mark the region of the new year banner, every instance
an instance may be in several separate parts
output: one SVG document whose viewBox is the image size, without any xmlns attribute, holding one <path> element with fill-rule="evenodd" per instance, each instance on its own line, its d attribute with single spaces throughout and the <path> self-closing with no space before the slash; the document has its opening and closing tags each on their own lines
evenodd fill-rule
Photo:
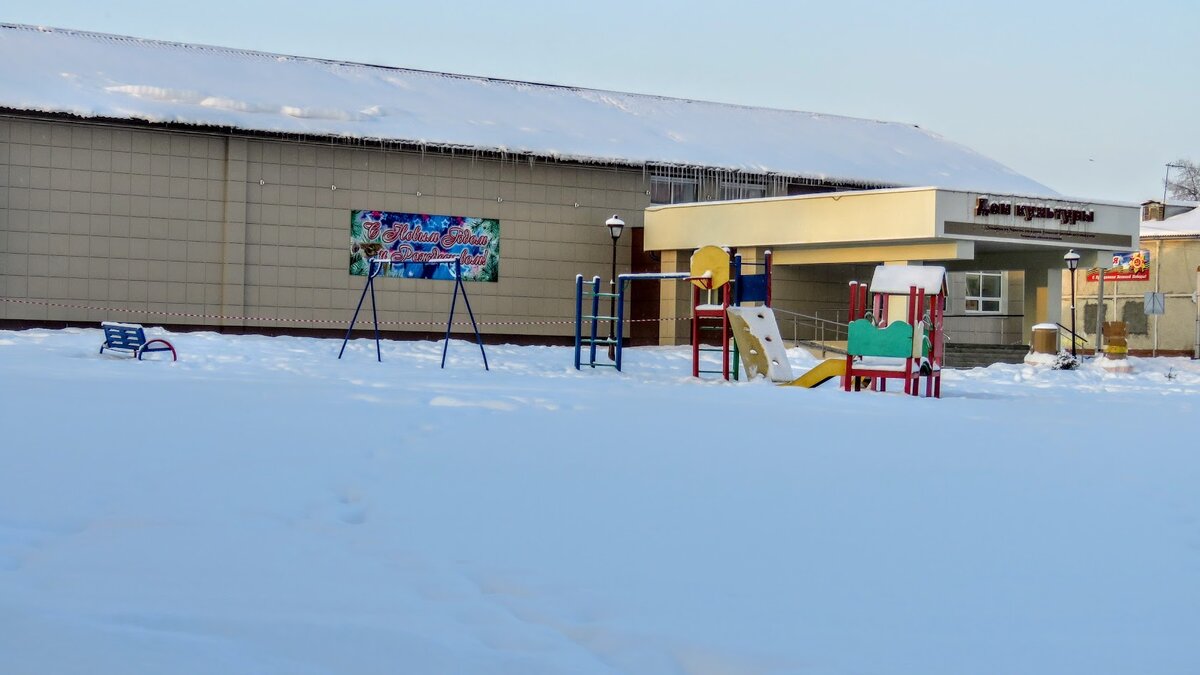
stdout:
<svg viewBox="0 0 1200 675">
<path fill-rule="evenodd" d="M 1103 272 L 1105 282 L 1114 281 L 1148 281 L 1150 277 L 1150 253 L 1148 249 L 1139 251 L 1114 253 L 1111 267 Z M 1097 281 L 1099 277 L 1098 271 L 1093 269 L 1087 273 L 1087 281 L 1092 282 Z"/>
<path fill-rule="evenodd" d="M 350 248 L 350 275 L 367 276 L 371 259 L 387 259 L 382 275 L 406 278 L 444 280 L 454 280 L 455 266 L 453 262 L 430 263 L 437 259 L 454 258 L 460 261 L 463 281 L 498 281 L 499 251 L 499 221 L 495 219 L 358 210 L 351 211 Z"/>
</svg>

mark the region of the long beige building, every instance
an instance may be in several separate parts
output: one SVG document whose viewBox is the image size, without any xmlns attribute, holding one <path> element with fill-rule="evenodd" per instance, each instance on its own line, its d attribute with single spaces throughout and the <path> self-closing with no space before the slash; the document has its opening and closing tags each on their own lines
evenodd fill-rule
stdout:
<svg viewBox="0 0 1200 675">
<path fill-rule="evenodd" d="M 427 334 L 443 325 L 452 285 L 419 261 L 445 253 L 462 258 L 475 311 L 492 339 L 556 341 L 571 334 L 574 275 L 607 277 L 614 244 L 603 222 L 616 212 L 629 224 L 617 245 L 618 272 L 679 270 L 690 246 L 711 243 L 738 248 L 748 259 L 775 249 L 780 282 L 776 305 L 787 311 L 834 318 L 844 305 L 845 282 L 879 261 L 939 261 L 965 273 L 955 276 L 951 310 L 961 306 L 959 341 L 1021 342 L 1031 321 L 1055 314 L 1053 262 L 1069 246 L 1097 254 L 1136 246 L 1136 212 L 1119 205 L 1065 201 L 1044 185 L 914 125 L 426 72 L 28 26 L 0 25 L 0 322 L 7 326 L 89 324 L 104 320 L 265 332 L 343 329 L 363 288 L 363 260 L 381 254 L 393 262 L 377 286 L 381 322 L 391 331 Z M 677 318 L 689 315 L 673 282 L 634 290 L 634 337 L 644 341 L 677 341 Z M 1004 206 L 1093 214 L 1058 228 L 1059 216 L 1003 214 Z M 999 212 L 974 216 L 980 198 L 999 205 Z"/>
</svg>

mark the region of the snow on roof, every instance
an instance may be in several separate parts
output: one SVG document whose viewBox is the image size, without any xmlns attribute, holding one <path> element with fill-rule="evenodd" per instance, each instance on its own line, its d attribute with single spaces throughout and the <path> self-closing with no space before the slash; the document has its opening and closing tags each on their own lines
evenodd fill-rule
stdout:
<svg viewBox="0 0 1200 675">
<path fill-rule="evenodd" d="M 1200 208 L 1195 208 L 1189 211 L 1171 217 L 1161 221 L 1142 221 L 1141 225 L 1140 236 L 1144 238 L 1188 237 L 1200 237 Z"/>
<path fill-rule="evenodd" d="M 242 130 L 379 140 L 514 153 L 569 160 L 639 165 L 650 163 L 776 174 L 865 185 L 930 186 L 1048 196 L 1055 191 L 963 146 L 909 124 L 403 69 L 31 26 L 0 23 L 0 109 L 233 128 Z"/>
<path fill-rule="evenodd" d="M 942 290 L 946 273 L 944 267 L 934 266 L 880 265 L 875 268 L 873 278 L 869 288 L 872 293 L 908 294 L 910 287 L 914 286 L 928 294 L 937 294 Z"/>
</svg>

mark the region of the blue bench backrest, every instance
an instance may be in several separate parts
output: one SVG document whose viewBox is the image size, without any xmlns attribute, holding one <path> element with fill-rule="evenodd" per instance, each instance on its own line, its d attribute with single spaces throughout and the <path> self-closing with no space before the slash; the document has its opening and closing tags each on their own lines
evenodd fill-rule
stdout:
<svg viewBox="0 0 1200 675">
<path fill-rule="evenodd" d="M 102 325 L 105 335 L 106 347 L 114 349 L 123 349 L 135 351 L 147 341 L 142 326 L 135 326 L 118 324 L 104 323 Z"/>
</svg>

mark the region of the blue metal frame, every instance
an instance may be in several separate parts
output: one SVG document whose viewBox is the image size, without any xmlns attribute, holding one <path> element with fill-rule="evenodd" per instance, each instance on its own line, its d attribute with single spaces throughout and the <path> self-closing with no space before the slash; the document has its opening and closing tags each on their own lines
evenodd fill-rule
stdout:
<svg viewBox="0 0 1200 675">
<path fill-rule="evenodd" d="M 615 369 L 621 372 L 623 363 L 623 345 L 624 339 L 623 322 L 626 290 L 630 282 L 638 280 L 680 280 L 689 278 L 689 273 L 632 273 L 618 275 L 617 290 L 616 330 L 614 355 L 615 359 Z"/>
<path fill-rule="evenodd" d="M 761 302 L 770 307 L 771 295 L 772 255 L 770 251 L 766 251 L 762 262 L 744 263 L 740 254 L 734 256 L 732 262 L 733 298 L 732 305 L 739 306 L 746 302 Z M 740 352 L 735 341 L 733 347 L 732 377 L 736 381 L 740 379 Z M 743 274 L 743 265 L 761 267 L 764 271 L 758 274 Z"/>
<path fill-rule="evenodd" d="M 622 368 L 623 338 L 624 294 L 626 280 L 622 275 L 618 275 L 618 287 L 616 309 L 616 324 L 614 357 L 616 370 L 620 372 Z"/>
<path fill-rule="evenodd" d="M 577 274 L 576 278 L 575 299 L 574 349 L 574 366 L 576 370 L 581 370 L 582 323 L 583 275 Z"/>
<path fill-rule="evenodd" d="M 362 305 L 369 289 L 371 295 L 375 342 L 377 350 L 377 361 L 381 362 L 380 338 L 374 289 L 374 279 L 382 273 L 384 261 L 370 258 L 367 278 L 359 301 L 351 321 L 346 332 L 338 357 L 339 361 L 341 359 L 355 324 Z"/>
<path fill-rule="evenodd" d="M 600 293 L 600 276 L 593 276 L 589 289 L 585 287 L 583 275 L 576 275 L 575 288 L 574 367 L 579 371 L 582 366 L 582 350 L 585 340 L 589 347 L 589 367 L 610 366 L 621 372 L 623 365 L 624 325 L 625 297 L 629 282 L 640 280 L 682 280 L 690 278 L 690 273 L 631 273 L 618 275 L 616 286 L 616 310 L 614 318 L 599 316 L 599 302 L 601 297 L 608 297 L 612 294 Z M 769 303 L 771 259 L 769 251 L 763 262 L 744 264 L 764 267 L 766 272 L 752 276 L 742 274 L 743 263 L 740 255 L 734 257 L 732 264 L 732 278 L 734 282 L 734 304 L 759 301 Z M 597 324 L 600 319 L 616 321 L 615 336 L 612 341 L 597 338 Z M 596 348 L 597 344 L 614 344 L 614 364 L 596 363 Z M 583 303 L 586 291 L 592 298 L 590 315 L 583 315 Z M 591 320 L 590 336 L 584 337 L 582 324 L 584 319 Z M 737 361 L 735 356 L 733 369 L 736 377 Z"/>
<path fill-rule="evenodd" d="M 594 276 L 585 290 L 583 275 L 576 275 L 576 282 L 574 364 L 577 371 L 583 364 L 581 353 L 585 340 L 589 350 L 588 365 L 593 368 L 600 367 L 614 367 L 614 364 L 596 362 L 596 346 L 601 345 L 619 344 L 620 340 L 598 337 L 598 321 L 614 321 L 614 317 L 600 315 L 600 299 L 606 297 L 617 297 L 616 294 L 601 292 L 601 281 L 599 276 Z M 591 298 L 590 314 L 583 314 L 583 302 L 585 294 Z M 585 319 L 590 322 L 589 334 L 584 338 L 582 324 Z M 619 322 L 615 330 L 620 331 Z"/>
<path fill-rule="evenodd" d="M 618 275 L 616 286 L 616 311 L 613 317 L 599 316 L 599 306 L 600 298 L 613 296 L 613 294 L 600 292 L 601 282 L 599 275 L 591 278 L 590 287 L 585 288 L 583 275 L 576 275 L 575 304 L 574 365 L 578 371 L 583 364 L 581 356 L 584 341 L 589 344 L 589 366 L 593 368 L 600 367 L 612 367 L 621 372 L 623 363 L 624 319 L 625 293 L 629 282 L 639 280 L 683 280 L 689 277 L 689 273 L 631 273 Z M 596 345 L 614 345 L 614 364 L 596 363 Z M 599 320 L 616 321 L 615 336 L 612 340 L 597 337 Z M 591 296 L 591 315 L 583 315 L 583 303 L 585 292 Z M 585 318 L 591 322 L 589 337 L 583 337 L 582 323 Z"/>
<path fill-rule="evenodd" d="M 342 358 L 363 303 L 369 290 L 371 296 L 374 333 L 377 352 L 377 361 L 381 362 L 380 336 L 374 285 L 374 280 L 382 273 L 386 260 L 370 259 L 367 278 L 363 291 L 348 328 L 338 355 L 338 359 Z M 454 258 L 455 282 L 445 336 L 441 365 L 444 370 L 457 299 L 460 290 L 464 300 L 481 353 L 486 371 L 490 370 L 481 336 L 461 277 L 461 260 Z M 452 261 L 448 259 L 437 259 L 421 263 L 425 265 L 438 265 Z"/>
<path fill-rule="evenodd" d="M 461 291 L 483 359 L 485 370 L 490 370 L 480 333 L 467 296 L 466 289 L 462 282 L 461 271 L 461 260 L 455 257 L 455 285 L 446 331 L 441 364 L 441 369 L 445 367 L 446 359 L 458 293 Z M 432 261 L 424 264 L 440 264 L 448 261 L 440 260 Z"/>
</svg>

